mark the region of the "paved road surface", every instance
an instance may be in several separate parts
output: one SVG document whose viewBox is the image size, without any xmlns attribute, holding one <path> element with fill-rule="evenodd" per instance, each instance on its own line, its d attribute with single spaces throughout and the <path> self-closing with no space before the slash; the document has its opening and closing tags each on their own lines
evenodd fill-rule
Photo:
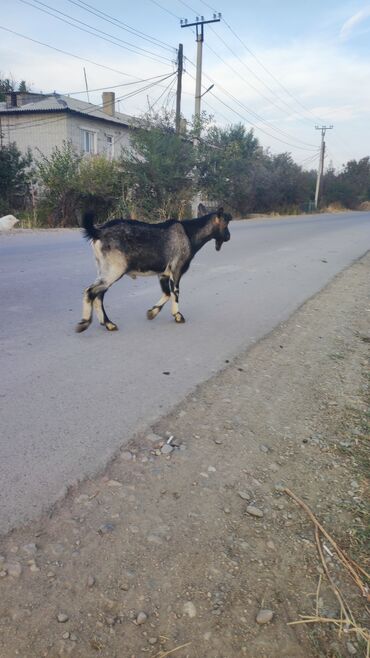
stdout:
<svg viewBox="0 0 370 658">
<path fill-rule="evenodd" d="M 155 321 L 147 322 L 145 313 L 161 295 L 156 278 L 124 279 L 115 285 L 106 296 L 108 315 L 121 327 L 119 332 L 109 333 L 95 322 L 84 334 L 74 334 L 74 325 L 81 318 L 81 289 L 95 279 L 95 268 L 90 248 L 77 231 L 33 232 L 0 236 L 1 355 L 0 360 L 0 533 L 35 516 L 57 499 L 66 485 L 95 472 L 105 464 L 138 427 L 147 425 L 178 402 L 197 384 L 222 367 L 225 361 L 263 336 L 330 280 L 335 275 L 370 248 L 370 212 L 295 218 L 236 222 L 231 225 L 231 240 L 218 254 L 210 242 L 196 257 L 181 286 L 180 308 L 187 319 L 186 325 L 177 325 L 171 320 L 169 304 Z"/>
</svg>

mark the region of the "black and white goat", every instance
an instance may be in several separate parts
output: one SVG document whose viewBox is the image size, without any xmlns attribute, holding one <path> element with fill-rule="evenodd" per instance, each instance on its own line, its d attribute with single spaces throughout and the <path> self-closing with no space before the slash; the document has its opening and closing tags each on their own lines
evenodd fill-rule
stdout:
<svg viewBox="0 0 370 658">
<path fill-rule="evenodd" d="M 170 220 L 156 224 L 122 219 L 109 221 L 100 227 L 93 226 L 94 216 L 89 213 L 84 215 L 82 223 L 86 239 L 91 240 L 98 268 L 98 279 L 84 291 L 82 320 L 76 326 L 77 333 L 86 330 L 91 323 L 94 308 L 100 323 L 110 331 L 117 330 L 117 326 L 108 317 L 104 308 L 103 299 L 108 288 L 125 274 L 135 278 L 139 275 L 158 275 L 163 295 L 159 300 L 147 313 L 147 318 L 151 320 L 155 318 L 168 300 L 172 298 L 172 315 L 177 323 L 183 323 L 185 319 L 179 310 L 179 285 L 182 275 L 188 270 L 191 260 L 203 245 L 212 239 L 215 239 L 216 250 L 220 250 L 222 244 L 230 239 L 228 224 L 232 218 L 220 206 L 218 210 L 197 218 L 182 221 Z"/>
</svg>

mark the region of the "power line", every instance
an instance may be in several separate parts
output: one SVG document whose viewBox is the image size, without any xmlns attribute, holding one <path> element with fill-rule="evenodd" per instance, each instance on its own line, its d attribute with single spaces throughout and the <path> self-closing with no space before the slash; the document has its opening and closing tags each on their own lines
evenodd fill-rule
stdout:
<svg viewBox="0 0 370 658">
<path fill-rule="evenodd" d="M 64 13 L 50 7 L 39 0 L 35 0 L 33 1 L 39 4 L 48 7 L 54 12 L 62 15 L 58 16 L 56 14 L 37 6 L 26 0 L 19 0 L 20 2 L 51 16 L 58 20 L 67 24 L 86 33 L 124 49 L 139 55 L 140 56 L 161 63 L 160 60 L 171 62 L 169 58 L 163 56 L 141 48 L 138 46 L 135 48 L 130 47 L 132 44 L 112 35 L 72 17 Z M 80 23 L 82 25 L 86 25 L 89 29 L 76 25 L 69 20 L 61 17 L 62 16 L 66 16 L 76 23 Z M 96 31 L 92 33 L 91 29 Z M 100 35 L 109 35 L 107 36 L 102 36 Z M 120 45 L 122 44 L 129 44 L 127 45 Z M 149 55 L 144 53 L 151 53 Z"/>
<path fill-rule="evenodd" d="M 297 141 L 310 147 L 305 149 L 301 146 L 295 146 L 298 148 L 305 150 L 311 150 L 311 148 L 317 148 L 312 144 L 310 144 L 299 139 L 272 125 L 260 115 L 249 108 L 242 103 L 220 85 L 215 82 L 216 81 L 209 76 L 204 74 L 207 79 L 218 86 L 218 87 L 244 110 L 266 125 L 272 130 L 295 141 Z M 192 7 L 182 0 L 177 1 L 192 11 L 196 11 Z M 150 0 L 159 6 L 162 10 L 167 11 L 157 0 Z M 209 46 L 207 47 L 226 64 L 218 54 Z M 263 131 L 263 130 L 255 125 L 250 120 L 246 120 L 252 125 Z M 187 59 L 190 64 L 196 68 L 194 63 L 188 58 Z M 175 14 L 169 11 L 175 18 L 180 18 Z M 292 146 L 292 144 L 285 142 L 290 146 Z M 278 139 L 282 142 L 284 140 Z M 267 99 L 269 103 L 271 101 Z M 267 131 L 264 131 L 268 135 Z"/>
<path fill-rule="evenodd" d="M 82 0 L 66 0 L 70 3 L 116 26 L 142 39 L 168 50 L 172 51 L 174 50 L 173 46 L 164 42 L 137 29 L 106 13 Z"/>
<path fill-rule="evenodd" d="M 175 76 L 177 72 L 174 72 L 151 84 L 145 86 L 137 90 L 128 93 L 116 98 L 116 101 L 125 100 L 146 91 L 164 81 Z M 35 122 L 28 120 L 11 124 L 9 122 L 7 126 L 8 130 L 27 129 L 32 126 L 35 126 Z M 49 125 L 64 120 L 64 117 L 59 117 L 54 119 L 46 119 L 37 123 L 36 126 Z M 98 106 L 94 105 L 91 109 L 88 109 L 82 113 L 85 114 L 89 114 L 93 113 L 97 109 L 102 109 Z M 10 114 L 5 116 L 11 116 Z M 167 88 L 166 86 L 165 92 Z"/>
<path fill-rule="evenodd" d="M 278 133 L 291 139 L 296 141 L 295 137 L 290 135 L 284 131 L 272 125 L 257 113 L 252 110 L 245 105 L 240 101 L 232 94 L 226 90 L 223 86 L 219 85 L 217 86 L 224 94 L 230 98 L 245 111 L 263 124 L 267 125 L 269 129 L 273 130 Z M 268 135 L 275 137 L 269 133 L 265 130 L 253 123 L 250 119 L 246 119 L 246 121 L 255 127 Z M 286 142 L 289 145 L 300 149 L 309 151 L 316 147 L 309 148 L 301 146 L 297 144 L 293 144 Z M 218 84 L 209 75 L 205 74 L 204 75 L 207 79 L 214 84 Z M 240 113 L 238 113 L 231 108 L 225 103 L 223 104 L 230 109 L 241 116 Z M 277 141 L 285 142 L 281 138 Z M 217 98 L 214 93 L 210 94 L 216 98 Z"/>
<path fill-rule="evenodd" d="M 129 77 L 135 77 L 126 72 L 104 65 L 88 58 L 83 57 L 69 52 L 51 45 L 40 41 L 23 34 L 22 34 L 4 26 L 0 25 L 0 29 L 17 36 L 37 44 L 51 49 L 55 51 L 69 56 L 82 61 L 87 62 L 94 65 L 107 70 Z"/>
</svg>

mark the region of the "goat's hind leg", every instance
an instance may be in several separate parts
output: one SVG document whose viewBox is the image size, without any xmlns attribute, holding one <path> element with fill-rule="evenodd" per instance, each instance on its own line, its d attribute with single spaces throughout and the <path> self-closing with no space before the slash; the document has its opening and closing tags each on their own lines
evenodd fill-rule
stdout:
<svg viewBox="0 0 370 658">
<path fill-rule="evenodd" d="M 165 304 L 169 301 L 171 293 L 170 290 L 169 276 L 160 276 L 159 279 L 160 285 L 163 293 L 159 301 L 152 308 L 147 311 L 147 318 L 152 321 L 160 312 Z"/>
<path fill-rule="evenodd" d="M 174 318 L 176 323 L 185 323 L 185 318 L 179 310 L 179 286 L 180 278 L 176 279 L 170 277 L 170 287 L 172 302 L 172 314 Z"/>
<path fill-rule="evenodd" d="M 92 322 L 93 306 L 97 314 L 100 323 L 105 326 L 107 330 L 114 331 L 118 329 L 117 325 L 110 321 L 105 311 L 103 304 L 103 300 L 105 293 L 112 284 L 123 276 L 124 271 L 111 271 L 108 276 L 99 279 L 84 291 L 83 302 L 83 311 L 82 318 L 76 327 L 76 332 L 80 333 L 86 330 Z"/>
</svg>

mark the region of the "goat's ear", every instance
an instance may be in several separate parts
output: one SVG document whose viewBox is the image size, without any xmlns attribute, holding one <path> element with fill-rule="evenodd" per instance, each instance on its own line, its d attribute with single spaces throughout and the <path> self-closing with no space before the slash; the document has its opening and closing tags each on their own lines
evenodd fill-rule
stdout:
<svg viewBox="0 0 370 658">
<path fill-rule="evenodd" d="M 204 204 L 200 203 L 199 204 L 197 210 L 198 217 L 202 217 L 202 216 L 207 214 L 207 209 Z"/>
<path fill-rule="evenodd" d="M 217 216 L 218 218 L 222 218 L 224 214 L 224 209 L 222 206 L 218 208 L 217 212 Z"/>
</svg>

